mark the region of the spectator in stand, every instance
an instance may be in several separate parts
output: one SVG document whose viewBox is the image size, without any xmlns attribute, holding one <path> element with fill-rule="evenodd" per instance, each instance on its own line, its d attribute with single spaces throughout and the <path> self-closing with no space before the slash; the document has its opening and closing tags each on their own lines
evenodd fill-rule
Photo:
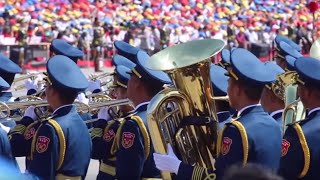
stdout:
<svg viewBox="0 0 320 180">
<path fill-rule="evenodd" d="M 133 37 L 134 31 L 135 29 L 133 25 L 130 25 L 129 29 L 124 36 L 124 41 L 131 45 L 133 45 L 134 41 L 134 35 Z"/>
<path fill-rule="evenodd" d="M 238 44 L 239 49 L 240 48 L 243 48 L 247 49 L 247 40 L 246 36 L 244 32 L 245 31 L 243 27 L 241 27 L 240 30 L 236 36 L 236 40 Z"/>
<path fill-rule="evenodd" d="M 153 25 L 151 27 L 151 33 L 152 33 L 151 35 L 154 48 L 153 52 L 151 53 L 154 54 L 158 52 L 162 49 L 161 44 L 161 38 L 159 29 L 157 28 Z"/>
</svg>

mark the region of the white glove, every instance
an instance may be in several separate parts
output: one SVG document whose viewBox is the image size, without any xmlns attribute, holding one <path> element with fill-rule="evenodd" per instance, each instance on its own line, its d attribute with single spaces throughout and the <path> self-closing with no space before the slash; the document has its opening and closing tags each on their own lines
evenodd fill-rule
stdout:
<svg viewBox="0 0 320 180">
<path fill-rule="evenodd" d="M 39 80 L 37 77 L 35 80 L 27 79 L 24 83 L 25 86 L 27 90 L 33 89 L 38 90 L 38 84 Z"/>
<path fill-rule="evenodd" d="M 109 110 L 110 109 L 106 107 L 102 107 L 102 109 L 101 107 L 98 113 L 98 119 L 103 119 L 107 121 L 111 119 L 111 118 L 108 112 Z"/>
<path fill-rule="evenodd" d="M 84 93 L 80 93 L 80 95 L 79 93 L 76 99 L 76 101 L 79 101 L 80 102 L 88 105 L 89 101 L 89 99 L 85 97 L 85 94 Z"/>
<path fill-rule="evenodd" d="M 97 81 L 89 81 L 89 84 L 87 90 L 91 92 L 91 94 L 94 90 L 101 89 L 101 81 L 99 80 L 95 80 Z"/>
<path fill-rule="evenodd" d="M 34 120 L 38 119 L 37 118 L 37 114 L 36 116 L 34 109 L 35 111 L 35 106 L 30 106 L 25 110 L 24 115 L 24 117 L 29 117 L 33 119 Z"/>
<path fill-rule="evenodd" d="M 155 153 L 153 153 L 154 157 L 155 164 L 157 168 L 161 171 L 166 171 L 168 172 L 177 174 L 178 172 L 181 161 L 178 159 L 174 153 L 172 148 L 170 144 L 167 145 L 168 154 L 166 155 L 159 154 Z"/>
<path fill-rule="evenodd" d="M 10 127 L 4 126 L 1 122 L 0 124 L 0 128 L 1 128 L 5 131 L 6 131 L 7 134 L 10 130 Z"/>
</svg>

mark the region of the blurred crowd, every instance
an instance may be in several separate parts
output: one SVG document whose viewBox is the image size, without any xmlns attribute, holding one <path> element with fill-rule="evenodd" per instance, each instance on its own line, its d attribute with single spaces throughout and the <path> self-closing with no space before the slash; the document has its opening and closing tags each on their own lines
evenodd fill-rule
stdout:
<svg viewBox="0 0 320 180">
<path fill-rule="evenodd" d="M 196 39 L 209 38 L 214 38 L 226 40 L 230 47 L 239 47 L 250 48 L 253 43 L 271 44 L 277 34 L 287 36 L 304 47 L 308 50 L 314 37 L 318 35 L 319 22 L 314 22 L 312 16 L 307 7 L 307 1 L 303 0 L 225 0 L 178 0 L 107 0 L 0 0 L 0 31 L 1 37 L 15 37 L 17 42 L 28 43 L 37 38 L 41 42 L 50 42 L 55 38 L 63 39 L 86 51 L 90 50 L 95 38 L 101 38 L 100 44 L 107 49 L 111 49 L 113 40 L 124 40 L 151 53 L 156 52 L 167 46 Z M 100 37 L 95 37 L 95 30 L 98 26 L 102 28 Z M 110 55 L 111 51 L 106 51 L 106 55 Z M 317 11 L 315 17 L 319 16 Z"/>
</svg>

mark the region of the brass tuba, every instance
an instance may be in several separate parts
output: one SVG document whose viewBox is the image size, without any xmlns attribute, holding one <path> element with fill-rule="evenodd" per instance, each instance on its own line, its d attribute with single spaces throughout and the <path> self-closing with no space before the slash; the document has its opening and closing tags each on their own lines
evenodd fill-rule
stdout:
<svg viewBox="0 0 320 180">
<path fill-rule="evenodd" d="M 305 118 L 306 112 L 304 107 L 297 94 L 297 73 L 293 71 L 289 71 L 282 74 L 277 77 L 277 82 L 279 82 L 279 88 L 275 88 L 273 89 L 278 89 L 277 92 L 281 92 L 283 99 L 285 103 L 285 108 L 282 116 L 283 124 L 283 132 L 285 132 L 287 125 L 303 119 Z"/>
<path fill-rule="evenodd" d="M 217 128 L 218 123 L 216 113 L 210 78 L 210 72 L 211 58 L 219 52 L 225 45 L 224 40 L 208 39 L 206 40 L 198 40 L 185 43 L 164 49 L 151 57 L 146 63 L 147 68 L 155 70 L 161 70 L 167 72 L 174 84 L 176 88 L 171 87 L 167 87 L 156 95 L 151 101 L 147 109 L 148 126 L 153 145 L 156 152 L 162 154 L 166 154 L 166 144 L 170 142 L 176 154 L 181 157 L 183 162 L 192 165 L 196 165 L 212 169 L 214 160 L 217 155 L 217 150 L 216 145 L 218 133 Z M 193 125 L 181 126 L 184 122 L 180 121 L 187 116 L 207 117 L 207 120 L 214 125 L 210 127 Z M 162 172 L 162 178 L 167 180 L 172 178 L 170 173 Z M 225 101 L 228 98 L 220 98 Z"/>
</svg>

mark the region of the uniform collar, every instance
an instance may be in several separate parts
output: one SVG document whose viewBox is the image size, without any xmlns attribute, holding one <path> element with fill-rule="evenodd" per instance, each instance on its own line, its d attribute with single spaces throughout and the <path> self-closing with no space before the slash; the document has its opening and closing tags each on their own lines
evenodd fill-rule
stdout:
<svg viewBox="0 0 320 180">
<path fill-rule="evenodd" d="M 147 106 L 150 102 L 149 100 L 148 102 L 144 102 L 137 105 L 134 109 L 135 110 L 130 111 L 133 112 L 139 112 L 147 110 Z"/>
<path fill-rule="evenodd" d="M 282 109 L 278 110 L 275 111 L 270 113 L 270 117 L 271 116 L 273 117 L 279 113 L 283 113 L 285 111 Z"/>
<path fill-rule="evenodd" d="M 310 116 L 313 114 L 317 114 L 315 113 L 318 112 L 320 109 L 320 107 L 316 107 L 318 108 L 315 108 L 309 111 L 307 116 L 309 117 Z"/>
<path fill-rule="evenodd" d="M 248 106 L 247 106 L 239 110 L 237 115 L 239 118 L 239 116 L 244 114 L 246 111 L 247 110 L 249 110 L 255 107 L 259 107 L 257 106 L 261 107 L 261 104 L 253 104 Z"/>
<path fill-rule="evenodd" d="M 223 122 L 224 121 L 230 117 L 231 117 L 231 113 L 228 111 L 222 111 L 217 113 L 217 117 L 219 122 Z"/>
<path fill-rule="evenodd" d="M 71 110 L 75 108 L 75 105 L 73 104 L 67 104 L 69 105 L 64 105 L 59 107 L 55 110 L 54 111 L 52 114 L 54 116 L 64 115 L 71 111 Z"/>
</svg>

